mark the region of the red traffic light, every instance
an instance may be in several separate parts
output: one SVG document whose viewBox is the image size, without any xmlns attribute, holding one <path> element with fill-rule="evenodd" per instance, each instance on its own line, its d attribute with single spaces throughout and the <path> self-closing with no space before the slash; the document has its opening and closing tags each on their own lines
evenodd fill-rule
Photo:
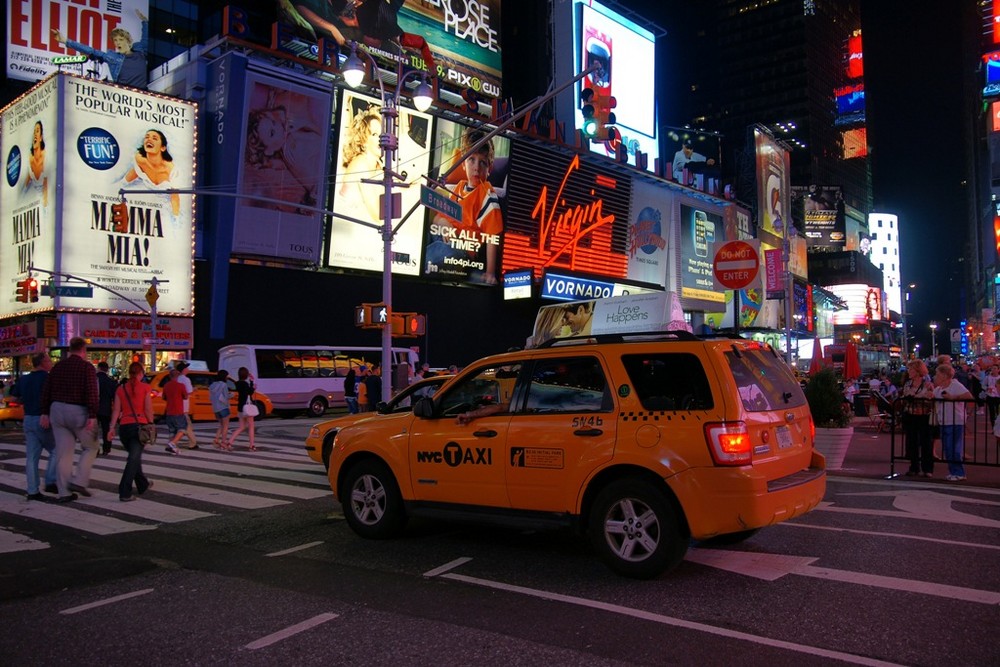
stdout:
<svg viewBox="0 0 1000 667">
<path fill-rule="evenodd" d="M 125 202 L 111 204 L 113 229 L 117 233 L 124 233 L 128 231 L 128 210 Z"/>
<path fill-rule="evenodd" d="M 39 298 L 38 289 L 38 281 L 34 278 L 29 278 L 25 281 L 27 290 L 27 300 L 30 302 L 38 302 Z"/>
</svg>

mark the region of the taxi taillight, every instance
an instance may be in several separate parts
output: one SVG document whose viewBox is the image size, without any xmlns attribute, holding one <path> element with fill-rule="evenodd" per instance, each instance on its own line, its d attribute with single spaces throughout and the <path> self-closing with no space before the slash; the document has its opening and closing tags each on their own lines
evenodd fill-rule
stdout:
<svg viewBox="0 0 1000 667">
<path fill-rule="evenodd" d="M 738 466 L 750 464 L 752 451 L 749 432 L 744 421 L 735 422 L 717 422 L 707 423 L 704 428 L 706 439 L 713 459 L 716 465 Z"/>
</svg>

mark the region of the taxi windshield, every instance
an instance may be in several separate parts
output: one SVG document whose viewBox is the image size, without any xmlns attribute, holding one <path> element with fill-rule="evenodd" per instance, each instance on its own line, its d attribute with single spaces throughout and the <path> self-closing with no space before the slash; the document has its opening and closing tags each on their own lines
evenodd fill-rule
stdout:
<svg viewBox="0 0 1000 667">
<path fill-rule="evenodd" d="M 806 402 L 804 394 L 784 361 L 767 348 L 743 348 L 734 346 L 732 350 L 724 353 L 736 384 L 739 395 L 745 410 L 755 412 L 783 409 L 801 406 Z"/>
</svg>

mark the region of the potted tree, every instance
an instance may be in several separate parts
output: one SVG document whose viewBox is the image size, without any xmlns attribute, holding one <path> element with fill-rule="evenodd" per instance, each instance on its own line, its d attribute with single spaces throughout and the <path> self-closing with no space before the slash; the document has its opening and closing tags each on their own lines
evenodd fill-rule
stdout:
<svg viewBox="0 0 1000 667">
<path fill-rule="evenodd" d="M 844 397 L 837 380 L 834 370 L 830 368 L 824 368 L 811 377 L 805 388 L 805 393 L 816 429 L 814 448 L 825 457 L 828 469 L 835 470 L 841 469 L 853 434 L 852 420 L 853 416 L 850 410 L 845 408 Z"/>
</svg>

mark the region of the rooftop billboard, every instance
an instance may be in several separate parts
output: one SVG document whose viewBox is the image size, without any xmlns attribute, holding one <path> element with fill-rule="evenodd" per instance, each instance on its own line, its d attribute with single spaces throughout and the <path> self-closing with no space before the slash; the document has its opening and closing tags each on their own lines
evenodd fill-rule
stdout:
<svg viewBox="0 0 1000 667">
<path fill-rule="evenodd" d="M 659 155 L 655 90 L 655 35 L 648 29 L 593 0 L 573 0 L 554 3 L 553 16 L 557 81 L 568 81 L 595 63 L 602 65 L 599 73 L 588 77 L 557 99 L 557 116 L 561 119 L 573 118 L 572 130 L 582 129 L 583 118 L 578 101 L 582 88 L 597 85 L 602 88 L 602 94 L 616 98 L 617 105 L 614 110 L 621 143 L 628 150 L 629 164 L 636 166 L 635 154 L 637 150 L 648 156 L 647 168 L 652 170 Z M 611 156 L 616 154 L 618 142 L 593 142 L 590 149 L 595 153 Z"/>
<path fill-rule="evenodd" d="M 131 68 L 133 62 L 142 69 L 143 79 L 148 73 L 145 54 L 146 16 L 149 12 L 149 0 L 45 0 L 12 0 L 6 3 L 7 30 L 6 77 L 35 82 L 58 70 L 59 66 L 51 62 L 53 57 L 79 53 L 62 40 L 77 42 L 92 50 L 105 52 L 107 63 L 99 62 L 100 54 L 87 63 L 64 66 L 74 73 L 90 75 L 93 71 L 99 79 L 105 76 L 117 81 L 122 71 Z M 129 61 L 128 67 L 124 67 L 113 38 L 120 30 L 127 34 L 134 55 Z"/>
</svg>

